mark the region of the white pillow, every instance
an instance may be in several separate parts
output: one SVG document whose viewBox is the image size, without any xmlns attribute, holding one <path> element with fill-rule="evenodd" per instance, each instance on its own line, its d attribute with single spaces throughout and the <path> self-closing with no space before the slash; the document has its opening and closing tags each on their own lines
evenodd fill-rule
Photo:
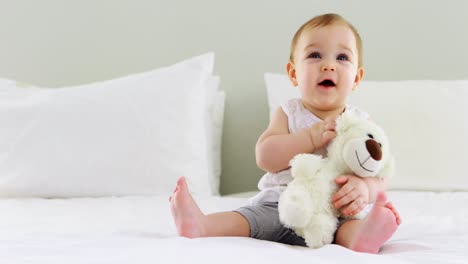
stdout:
<svg viewBox="0 0 468 264">
<path fill-rule="evenodd" d="M 207 103 L 206 123 L 207 139 L 207 146 L 209 155 L 208 159 L 211 163 L 210 167 L 212 170 L 210 182 L 214 194 L 219 195 L 221 168 L 221 156 L 222 132 L 224 115 L 225 91 L 218 91 L 220 79 L 218 76 L 214 76 L 209 79 L 206 85 L 210 95 L 206 97 Z"/>
<path fill-rule="evenodd" d="M 359 106 L 368 111 L 372 118 L 385 129 L 391 141 L 391 147 L 395 157 L 397 170 L 394 178 L 390 182 L 390 187 L 394 189 L 430 190 L 438 191 L 468 190 L 468 157 L 465 152 L 468 148 L 468 104 L 468 80 L 438 81 L 427 81 L 362 82 L 359 88 L 350 99 L 351 103 Z"/>
<path fill-rule="evenodd" d="M 207 112 L 205 118 L 207 141 L 207 147 L 209 152 L 208 161 L 211 171 L 208 175 L 211 191 L 213 195 L 219 195 L 219 191 L 221 171 L 221 153 L 222 133 L 224 113 L 225 93 L 219 90 L 219 76 L 208 76 L 203 85 L 206 90 L 206 98 L 201 97 L 205 102 Z M 214 54 L 210 53 L 186 60 L 169 67 L 198 67 L 202 66 L 206 71 L 211 72 L 213 71 Z M 47 87 L 39 87 L 29 84 L 0 78 L 0 90 L 11 89 L 15 90 L 19 88 L 26 88 L 30 89 L 37 88 L 43 88 L 50 89 Z M 157 69 L 151 72 L 136 74 L 131 77 L 135 78 L 161 69 Z M 190 185 L 191 183 L 191 177 L 186 177 Z M 113 82 L 117 80 L 110 80 Z"/>
<path fill-rule="evenodd" d="M 212 148 L 211 152 L 213 157 L 213 174 L 212 189 L 216 191 L 215 193 L 219 195 L 220 184 L 220 180 L 222 169 L 221 161 L 222 153 L 222 137 L 224 116 L 225 102 L 225 94 L 223 91 L 219 91 L 216 95 L 216 102 L 211 113 L 212 115 L 212 126 L 213 124 L 212 133 Z"/>
<path fill-rule="evenodd" d="M 204 99 L 203 103 L 206 107 L 206 112 L 204 113 L 206 137 L 207 159 L 210 170 L 210 174 L 208 175 L 209 181 L 213 195 L 219 195 L 220 180 L 221 172 L 221 153 L 222 133 L 224 113 L 225 92 L 219 90 L 219 84 L 220 80 L 219 76 L 209 76 L 203 85 L 206 90 L 206 96 L 200 98 Z M 190 177 L 187 177 L 188 184 L 191 185 Z"/>
<path fill-rule="evenodd" d="M 214 53 L 209 53 L 163 68 L 108 81 L 56 89 L 28 89 L 13 87 L 12 82 L 0 81 L 0 122 L 2 126 L 0 133 L 0 196 L 72 197 L 141 194 L 169 194 L 173 189 L 177 178 L 181 175 L 186 175 L 194 193 L 208 195 L 217 194 L 212 150 L 216 146 L 208 144 L 209 135 L 207 128 L 210 121 L 209 109 L 220 103 L 208 102 L 208 98 L 217 98 L 218 79 L 212 76 Z"/>
<path fill-rule="evenodd" d="M 358 107 L 369 113 L 372 119 L 385 129 L 389 137 L 392 151 L 396 161 L 396 173 L 389 183 L 389 189 L 396 189 L 442 191 L 461 190 L 468 191 L 468 170 L 466 166 L 468 158 L 464 151 L 468 149 L 468 106 L 468 80 L 438 81 L 422 80 L 420 81 L 362 81 L 357 91 L 351 95 L 349 103 Z M 286 74 L 276 74 L 266 73 L 265 78 L 267 87 L 270 112 L 274 109 L 283 101 L 299 96 L 298 91 L 290 84 Z"/>
</svg>

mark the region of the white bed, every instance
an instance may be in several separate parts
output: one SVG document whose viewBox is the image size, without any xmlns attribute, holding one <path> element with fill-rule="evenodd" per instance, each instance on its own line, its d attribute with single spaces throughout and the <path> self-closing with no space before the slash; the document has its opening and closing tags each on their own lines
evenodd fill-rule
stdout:
<svg viewBox="0 0 468 264">
<path fill-rule="evenodd" d="M 357 253 L 336 245 L 329 245 L 317 250 L 246 238 L 231 237 L 190 239 L 178 237 L 171 219 L 167 196 L 136 196 L 93 198 L 49 199 L 28 198 L 20 199 L 0 199 L 0 210 L 2 214 L 0 221 L 0 258 L 2 263 L 213 263 L 468 263 L 468 192 L 390 192 L 389 196 L 401 213 L 403 222 L 395 234 L 383 247 L 378 255 Z M 205 212 L 212 212 L 220 210 L 231 210 L 246 203 L 246 197 L 195 197 Z"/>
<path fill-rule="evenodd" d="M 392 190 L 405 189 L 410 191 L 390 191 L 389 196 L 402 216 L 403 223 L 377 255 L 357 253 L 335 245 L 329 245 L 317 250 L 246 238 L 212 238 L 190 239 L 178 237 L 171 219 L 168 198 L 180 174 L 186 176 L 191 190 L 205 213 L 234 209 L 247 203 L 247 195 L 219 196 L 221 134 L 223 119 L 224 93 L 218 90 L 219 78 L 213 75 L 214 53 L 207 53 L 159 69 L 102 82 L 52 89 L 45 87 L 26 87 L 13 80 L 0 79 L 0 213 L 0 261 L 4 263 L 284 263 L 468 263 L 468 182 L 464 149 L 468 149 L 468 122 L 466 101 L 468 97 L 468 81 L 367 82 L 361 84 L 361 92 L 352 99 L 369 112 L 389 134 L 397 166 L 397 176 L 389 183 Z M 295 95 L 284 75 L 266 74 L 270 111 L 279 102 Z M 413 97 L 423 90 L 428 98 L 419 101 L 415 112 Z M 445 111 L 432 111 L 435 104 Z M 393 103 L 391 108 L 382 104 Z"/>
</svg>

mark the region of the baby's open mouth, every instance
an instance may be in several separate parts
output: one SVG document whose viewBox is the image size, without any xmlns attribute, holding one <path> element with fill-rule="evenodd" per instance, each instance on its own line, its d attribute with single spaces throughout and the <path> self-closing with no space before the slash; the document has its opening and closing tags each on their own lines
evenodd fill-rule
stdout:
<svg viewBox="0 0 468 264">
<path fill-rule="evenodd" d="M 323 80 L 323 81 L 319 83 L 319 85 L 327 87 L 332 87 L 336 86 L 334 82 L 331 80 Z"/>
</svg>

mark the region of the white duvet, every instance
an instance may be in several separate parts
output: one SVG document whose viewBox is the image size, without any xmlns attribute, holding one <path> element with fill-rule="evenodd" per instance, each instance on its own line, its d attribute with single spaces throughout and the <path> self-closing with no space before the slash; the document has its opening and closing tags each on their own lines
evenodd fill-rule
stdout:
<svg viewBox="0 0 468 264">
<path fill-rule="evenodd" d="M 389 196 L 401 214 L 403 222 L 392 238 L 386 243 L 378 255 L 357 253 L 335 245 L 329 245 L 317 250 L 246 238 L 232 238 L 234 237 L 191 239 L 177 237 L 170 214 L 167 197 L 155 196 L 139 196 L 96 198 L 54 199 L 0 199 L 0 263 L 14 264 L 21 263 L 185 263 L 341 263 L 468 263 L 468 192 L 448 193 L 408 192 L 390 192 Z M 222 210 L 231 210 L 246 203 L 247 198 L 231 197 L 195 197 L 202 209 L 207 213 Z"/>
</svg>

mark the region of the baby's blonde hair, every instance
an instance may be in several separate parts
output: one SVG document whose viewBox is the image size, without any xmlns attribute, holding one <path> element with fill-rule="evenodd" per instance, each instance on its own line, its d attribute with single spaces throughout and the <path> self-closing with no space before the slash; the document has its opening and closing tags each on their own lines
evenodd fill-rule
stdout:
<svg viewBox="0 0 468 264">
<path fill-rule="evenodd" d="M 324 27 L 330 25 L 342 23 L 349 27 L 352 31 L 354 35 L 356 40 L 356 44 L 358 55 L 358 67 L 362 67 L 362 41 L 360 36 L 358 32 L 355 27 L 341 16 L 337 14 L 329 13 L 314 17 L 305 23 L 298 29 L 293 38 L 291 43 L 290 56 L 290 61 L 294 63 L 294 52 L 296 48 L 298 40 L 302 34 L 306 29 L 320 27 Z"/>
</svg>

